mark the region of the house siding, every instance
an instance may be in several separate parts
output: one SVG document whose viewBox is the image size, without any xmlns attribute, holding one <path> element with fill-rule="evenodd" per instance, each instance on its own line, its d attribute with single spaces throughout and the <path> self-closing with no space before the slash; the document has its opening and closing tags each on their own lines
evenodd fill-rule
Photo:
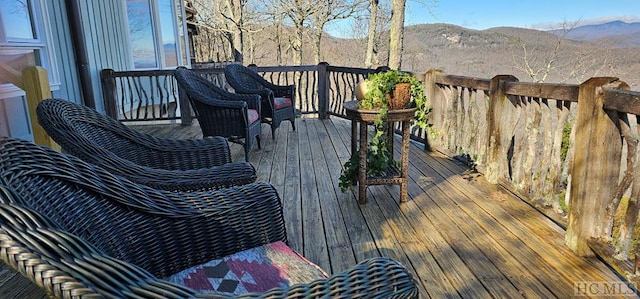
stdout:
<svg viewBox="0 0 640 299">
<path fill-rule="evenodd" d="M 80 12 L 82 20 L 86 48 L 88 57 L 92 88 L 97 110 L 104 113 L 104 101 L 102 95 L 100 77 L 100 70 L 107 68 L 111 68 L 117 70 L 129 70 L 131 62 L 127 37 L 126 16 L 126 12 L 123 0 L 109 0 L 107 1 L 80 1 Z"/>
<path fill-rule="evenodd" d="M 59 90 L 51 91 L 54 97 L 65 99 L 77 103 L 82 103 L 80 87 L 70 32 L 66 8 L 63 0 L 51 1 L 48 7 L 50 20 L 51 32 L 54 43 L 52 51 L 55 57 L 60 84 Z"/>
<path fill-rule="evenodd" d="M 111 68 L 117 70 L 129 70 L 131 63 L 127 34 L 125 9 L 123 0 L 92 1 L 80 0 L 78 5 L 83 29 L 92 93 L 98 111 L 104 112 L 104 101 L 102 95 L 100 76 L 100 71 L 105 68 Z M 54 97 L 63 98 L 79 104 L 83 102 L 77 65 L 65 0 L 52 0 L 48 6 L 52 36 L 54 43 L 54 49 L 60 82 L 60 89 L 53 92 Z"/>
</svg>

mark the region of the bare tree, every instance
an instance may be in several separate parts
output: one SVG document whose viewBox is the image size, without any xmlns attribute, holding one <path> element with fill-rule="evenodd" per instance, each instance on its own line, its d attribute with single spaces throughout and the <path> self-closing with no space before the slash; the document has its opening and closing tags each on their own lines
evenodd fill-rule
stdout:
<svg viewBox="0 0 640 299">
<path fill-rule="evenodd" d="M 293 51 L 293 64 L 302 65 L 303 40 L 306 32 L 310 26 L 311 18 L 321 7 L 324 2 L 321 3 L 317 0 L 273 0 L 267 3 L 270 11 L 269 14 L 275 16 L 279 14 L 284 15 L 293 25 L 295 33 L 291 46 Z"/>
<path fill-rule="evenodd" d="M 377 28 L 378 14 L 378 10 L 379 0 L 370 0 L 370 10 L 369 27 L 369 31 L 367 41 L 367 46 L 365 62 L 365 67 L 372 68 L 374 64 L 374 54 L 376 59 L 377 57 L 377 47 L 375 47 L 376 36 Z M 377 58 L 375 63 L 377 64 Z"/>
<path fill-rule="evenodd" d="M 520 53 L 512 55 L 514 67 L 524 73 L 534 82 L 539 83 L 551 80 L 562 83 L 566 82 L 581 83 L 588 78 L 605 73 L 615 73 L 611 63 L 613 46 L 605 42 L 587 43 L 572 43 L 567 37 L 570 32 L 579 25 L 579 21 L 571 22 L 564 21 L 558 34 L 548 35 L 551 40 L 542 40 L 535 44 L 528 44 L 523 41 L 519 42 Z"/>
<path fill-rule="evenodd" d="M 388 66 L 392 69 L 400 69 L 401 65 L 402 57 L 403 43 L 406 0 L 392 0 L 391 24 L 389 34 L 389 57 Z"/>
<path fill-rule="evenodd" d="M 521 51 L 520 55 L 513 55 L 513 61 L 516 68 L 529 76 L 532 81 L 538 83 L 546 81 L 549 75 L 559 69 L 565 69 L 570 63 L 565 60 L 560 59 L 564 45 L 567 41 L 566 37 L 572 29 L 576 27 L 579 22 L 570 23 L 565 21 L 562 25 L 561 34 L 553 35 L 554 41 L 552 49 L 548 49 L 544 42 L 536 45 L 530 45 L 522 41 L 519 44 Z"/>
<path fill-rule="evenodd" d="M 194 6 L 198 13 L 198 23 L 210 31 L 216 32 L 227 39 L 229 47 L 229 52 L 233 53 L 233 61 L 243 62 L 245 40 L 245 33 L 252 31 L 252 26 L 258 15 L 252 11 L 250 6 L 248 0 L 223 0 L 219 1 L 209 0 L 194 0 Z"/>
<path fill-rule="evenodd" d="M 319 8 L 311 17 L 311 25 L 313 29 L 313 41 L 315 56 L 315 62 L 320 64 L 321 60 L 320 53 L 321 39 L 324 32 L 325 25 L 329 22 L 337 20 L 346 19 L 352 16 L 361 9 L 364 9 L 365 0 L 325 0 L 323 1 L 318 1 L 317 4 Z"/>
</svg>

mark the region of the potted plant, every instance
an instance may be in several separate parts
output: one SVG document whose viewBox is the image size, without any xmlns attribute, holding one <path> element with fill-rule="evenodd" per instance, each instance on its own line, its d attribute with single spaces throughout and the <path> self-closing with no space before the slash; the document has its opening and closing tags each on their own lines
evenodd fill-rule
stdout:
<svg viewBox="0 0 640 299">
<path fill-rule="evenodd" d="M 410 74 L 394 70 L 372 74 L 357 86 L 355 92 L 359 109 L 378 111 L 378 117 L 374 120 L 375 134 L 368 144 L 367 157 L 367 176 L 382 176 L 392 164 L 398 165 L 391 155 L 391 143 L 385 138 L 381 138 L 384 134 L 384 120 L 389 110 L 416 108 L 415 117 L 412 123 L 423 129 L 430 127 L 427 117 L 430 111 L 424 91 L 424 85 Z M 339 186 L 343 192 L 355 185 L 358 179 L 359 167 L 359 151 L 355 151 L 344 165 L 339 181 Z"/>
</svg>

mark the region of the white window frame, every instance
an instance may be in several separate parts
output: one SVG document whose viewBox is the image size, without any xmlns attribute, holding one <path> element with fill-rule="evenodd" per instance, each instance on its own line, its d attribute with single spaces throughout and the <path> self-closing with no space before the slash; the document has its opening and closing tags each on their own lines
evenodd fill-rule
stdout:
<svg viewBox="0 0 640 299">
<path fill-rule="evenodd" d="M 132 70 L 172 69 L 177 66 L 166 66 L 164 52 L 164 48 L 162 45 L 162 37 L 161 26 L 159 20 L 159 13 L 160 13 L 157 0 L 150 0 L 151 25 L 154 35 L 154 50 L 156 57 L 156 68 L 135 68 L 135 64 L 132 46 L 129 47 L 129 57 L 131 62 L 130 66 Z M 180 0 L 170 0 L 179 5 L 182 25 L 182 38 L 179 33 L 178 18 L 177 5 L 172 5 L 172 18 L 174 22 L 172 27 L 176 45 L 177 62 L 178 66 L 189 65 L 190 61 L 190 56 L 188 46 L 188 39 L 185 12 L 184 1 Z M 127 10 L 128 6 L 127 0 L 123 0 L 124 15 L 126 20 L 126 31 L 127 43 L 131 42 L 128 14 Z M 187 61 L 183 61 L 183 54 Z M 185 45 L 184 50 L 181 44 Z M 185 40 L 180 41 L 181 38 Z M 186 55 L 182 52 L 185 51 Z"/>
<path fill-rule="evenodd" d="M 6 27 L 0 16 L 0 52 L 3 49 L 13 49 L 36 50 L 39 52 L 39 57 L 40 65 L 47 70 L 50 88 L 52 91 L 60 89 L 60 82 L 54 52 L 54 46 L 51 29 L 47 0 L 31 0 L 32 7 L 29 13 L 34 24 L 36 39 L 6 38 Z M 13 97 L 24 96 L 26 92 L 13 84 L 10 83 L 0 84 L 0 99 Z"/>
</svg>

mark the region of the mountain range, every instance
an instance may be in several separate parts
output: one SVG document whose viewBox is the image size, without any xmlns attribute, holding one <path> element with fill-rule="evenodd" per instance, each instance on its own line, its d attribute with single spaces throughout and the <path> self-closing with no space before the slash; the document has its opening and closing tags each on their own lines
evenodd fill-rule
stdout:
<svg viewBox="0 0 640 299">
<path fill-rule="evenodd" d="M 517 77 L 520 81 L 558 83 L 581 83 L 591 77 L 602 76 L 615 76 L 628 83 L 632 90 L 640 90 L 640 23 L 626 23 L 618 21 L 596 25 L 586 25 L 573 28 L 567 33 L 559 31 L 549 31 L 512 27 L 499 27 L 482 30 L 476 30 L 450 24 L 438 23 L 413 25 L 405 27 L 402 63 L 401 69 L 416 72 L 425 72 L 431 69 L 440 69 L 449 74 L 481 78 L 491 78 L 497 75 L 508 74 Z M 320 59 L 332 65 L 363 68 L 365 58 L 366 38 L 356 39 L 338 38 L 325 34 L 322 41 Z M 261 65 L 291 64 L 290 60 L 278 62 L 275 58 L 276 47 L 268 32 L 262 32 L 254 38 L 259 47 L 254 47 L 253 60 L 246 62 Z M 313 64 L 314 58 L 311 40 L 303 42 L 303 64 Z M 385 65 L 387 51 L 385 43 L 381 42 L 378 49 L 379 65 Z M 387 32 L 383 32 L 379 40 L 388 40 Z M 291 53 L 285 52 L 283 57 L 289 57 Z"/>
<path fill-rule="evenodd" d="M 579 26 L 567 31 L 565 37 L 569 39 L 581 41 L 595 41 L 604 39 L 609 40 L 616 41 L 618 47 L 640 47 L 640 22 L 635 22 L 629 23 L 622 21 L 613 21 L 608 23 Z M 549 31 L 550 32 L 559 35 L 563 35 L 566 30 L 558 29 Z"/>
<path fill-rule="evenodd" d="M 559 32 L 512 27 L 498 27 L 481 30 L 470 29 L 455 25 L 442 23 L 413 25 L 405 27 L 402 65 L 402 69 L 417 72 L 424 72 L 430 69 L 442 69 L 445 73 L 482 78 L 489 78 L 501 74 L 515 75 L 520 81 L 567 83 L 581 83 L 591 77 L 602 76 L 611 76 L 618 77 L 629 84 L 633 90 L 640 90 L 640 29 L 640 23 L 611 22 L 599 25 L 587 25 L 574 28 L 563 37 Z M 337 54 L 325 54 L 330 64 L 353 66 L 363 60 L 354 58 L 364 55 L 365 40 L 352 40 L 345 43 L 336 42 L 332 52 Z M 348 49 L 359 51 L 358 55 L 349 53 Z M 386 53 L 386 49 L 380 49 L 378 53 Z M 331 59 L 337 60 L 334 64 Z"/>
</svg>

